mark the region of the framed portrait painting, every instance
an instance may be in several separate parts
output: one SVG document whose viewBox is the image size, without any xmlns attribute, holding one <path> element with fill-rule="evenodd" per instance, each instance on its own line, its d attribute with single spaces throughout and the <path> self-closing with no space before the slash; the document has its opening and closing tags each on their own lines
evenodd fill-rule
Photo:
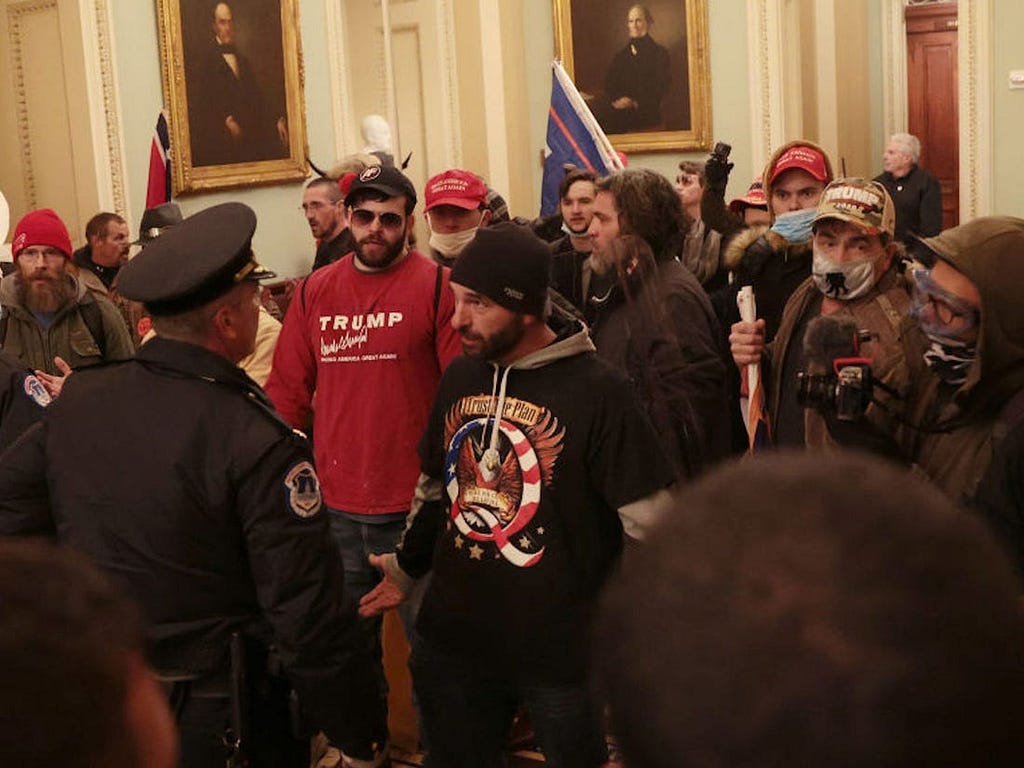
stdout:
<svg viewBox="0 0 1024 768">
<path fill-rule="evenodd" d="M 624 0 L 553 0 L 556 54 L 615 147 L 627 151 L 671 151 L 709 149 L 711 142 L 711 113 L 708 50 L 707 0 L 653 0 L 641 4 Z"/>
<path fill-rule="evenodd" d="M 259 184 L 270 184 L 304 179 L 307 175 L 304 95 L 297 0 L 224 0 L 157 0 L 164 98 L 170 118 L 172 182 L 176 194 Z"/>
</svg>

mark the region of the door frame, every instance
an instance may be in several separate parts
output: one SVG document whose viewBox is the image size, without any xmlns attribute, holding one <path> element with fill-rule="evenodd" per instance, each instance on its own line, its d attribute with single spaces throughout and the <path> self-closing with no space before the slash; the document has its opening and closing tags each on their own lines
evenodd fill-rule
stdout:
<svg viewBox="0 0 1024 768">
<path fill-rule="evenodd" d="M 990 108 L 992 87 L 988 53 L 991 49 L 991 28 L 992 0 L 972 0 L 957 3 L 958 22 L 957 43 L 958 47 L 959 169 L 959 220 L 963 222 L 991 213 L 993 192 L 990 168 L 992 149 L 992 117 Z M 907 54 L 904 12 L 907 0 L 883 0 L 883 123 L 886 136 L 907 130 L 908 114 L 906 58 Z"/>
</svg>

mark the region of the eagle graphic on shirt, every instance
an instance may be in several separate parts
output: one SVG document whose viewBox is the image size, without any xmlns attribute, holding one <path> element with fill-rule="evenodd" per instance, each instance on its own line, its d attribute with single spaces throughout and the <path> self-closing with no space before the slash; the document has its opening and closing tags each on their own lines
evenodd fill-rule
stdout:
<svg viewBox="0 0 1024 768">
<path fill-rule="evenodd" d="M 519 567 L 533 566 L 544 556 L 543 527 L 534 520 L 545 487 L 551 487 L 556 462 L 563 447 L 564 430 L 551 412 L 530 402 L 514 398 L 504 399 L 500 419 L 495 416 L 495 398 L 488 396 L 463 397 L 449 409 L 445 421 L 445 483 L 451 500 L 450 519 L 455 528 L 454 546 L 467 552 L 471 559 L 482 559 L 483 555 L 498 556 Z"/>
</svg>

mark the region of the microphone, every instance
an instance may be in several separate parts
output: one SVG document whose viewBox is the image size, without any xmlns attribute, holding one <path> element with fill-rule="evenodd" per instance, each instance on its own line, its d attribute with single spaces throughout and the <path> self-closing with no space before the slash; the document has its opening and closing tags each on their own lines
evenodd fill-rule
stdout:
<svg viewBox="0 0 1024 768">
<path fill-rule="evenodd" d="M 809 322 L 803 340 L 803 352 L 809 372 L 820 373 L 832 373 L 834 360 L 859 357 L 862 334 L 853 320 L 820 315 Z"/>
</svg>

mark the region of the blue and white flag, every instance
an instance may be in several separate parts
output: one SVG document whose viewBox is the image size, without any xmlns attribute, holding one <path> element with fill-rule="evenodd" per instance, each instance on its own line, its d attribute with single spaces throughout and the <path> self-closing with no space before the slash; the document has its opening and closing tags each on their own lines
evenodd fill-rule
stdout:
<svg viewBox="0 0 1024 768">
<path fill-rule="evenodd" d="M 600 176 L 623 166 L 608 139 L 560 62 L 554 61 L 552 87 L 547 130 L 540 215 L 544 216 L 556 212 L 559 207 L 558 187 L 565 174 L 563 165 L 571 164 L 591 171 Z"/>
</svg>

